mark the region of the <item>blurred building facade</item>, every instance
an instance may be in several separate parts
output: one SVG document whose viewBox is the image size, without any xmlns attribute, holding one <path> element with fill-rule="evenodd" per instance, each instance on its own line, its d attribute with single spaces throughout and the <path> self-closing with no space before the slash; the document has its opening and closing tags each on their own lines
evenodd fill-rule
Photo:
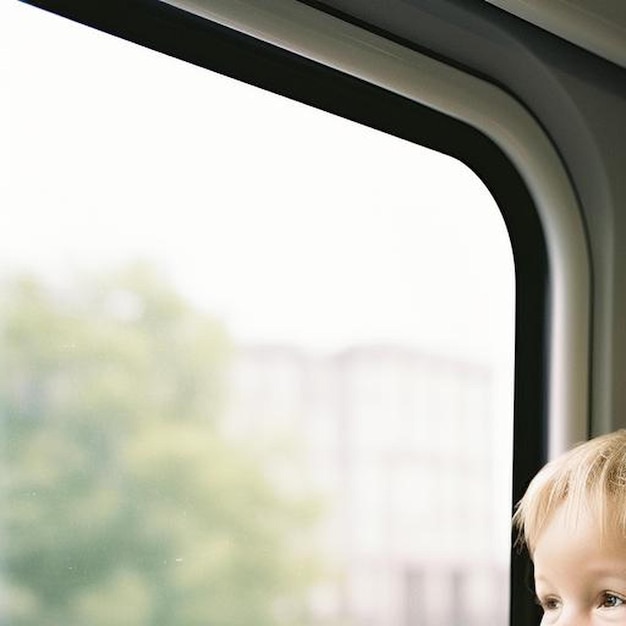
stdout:
<svg viewBox="0 0 626 626">
<path fill-rule="evenodd" d="M 365 626 L 499 626 L 506 623 L 508 599 L 508 555 L 498 543 L 494 499 L 498 474 L 509 470 L 497 466 L 491 372 L 487 367 L 392 346 L 361 346 L 330 355 L 316 356 L 285 346 L 241 347 L 231 365 L 231 397 L 224 426 L 233 437 L 264 437 L 282 435 L 296 443 L 307 483 L 323 496 L 328 508 L 318 534 L 319 550 L 332 569 L 327 582 L 318 586 L 310 596 L 311 623 L 317 625 Z"/>
</svg>

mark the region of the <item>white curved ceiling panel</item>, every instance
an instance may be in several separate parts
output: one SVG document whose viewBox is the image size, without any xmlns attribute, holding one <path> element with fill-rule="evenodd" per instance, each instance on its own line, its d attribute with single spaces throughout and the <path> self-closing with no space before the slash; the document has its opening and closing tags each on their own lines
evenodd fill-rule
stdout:
<svg viewBox="0 0 626 626">
<path fill-rule="evenodd" d="M 626 68 L 626 0 L 485 0 L 492 4 L 594 53 Z"/>
</svg>

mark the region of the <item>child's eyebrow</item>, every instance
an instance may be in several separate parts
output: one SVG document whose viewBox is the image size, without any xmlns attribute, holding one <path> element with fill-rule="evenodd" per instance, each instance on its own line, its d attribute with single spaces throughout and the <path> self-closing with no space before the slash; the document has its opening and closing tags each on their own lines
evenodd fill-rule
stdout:
<svg viewBox="0 0 626 626">
<path fill-rule="evenodd" d="M 626 563 L 621 569 L 617 570 L 600 570 L 593 572 L 594 576 L 604 579 L 605 578 L 618 578 L 621 580 L 626 580 Z"/>
<path fill-rule="evenodd" d="M 622 561 L 613 565 L 603 565 L 596 568 L 592 568 L 591 571 L 592 574 L 599 577 L 626 577 L 626 562 Z"/>
</svg>

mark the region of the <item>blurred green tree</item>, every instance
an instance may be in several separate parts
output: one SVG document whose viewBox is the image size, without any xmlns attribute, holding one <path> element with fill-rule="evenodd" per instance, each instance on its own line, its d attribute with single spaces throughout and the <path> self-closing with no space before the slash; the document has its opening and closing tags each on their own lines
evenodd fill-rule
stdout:
<svg viewBox="0 0 626 626">
<path fill-rule="evenodd" d="M 201 626 L 263 626 L 304 623 L 304 593 L 316 574 L 304 536 L 317 515 L 313 499 L 285 494 L 273 484 L 253 450 L 226 440 L 218 428 L 223 398 L 223 377 L 231 349 L 226 333 L 214 319 L 191 308 L 147 267 L 138 265 L 112 276 L 88 278 L 72 290 L 54 291 L 35 278 L 16 279 L 6 288 L 1 306 L 0 455 L 0 576 L 7 584 L 0 598 L 0 612 L 11 626 Z"/>
</svg>

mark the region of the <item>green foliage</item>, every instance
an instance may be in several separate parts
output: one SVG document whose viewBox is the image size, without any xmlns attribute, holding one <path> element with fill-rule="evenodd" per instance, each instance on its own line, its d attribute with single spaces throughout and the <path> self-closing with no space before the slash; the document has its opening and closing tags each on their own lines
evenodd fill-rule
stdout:
<svg viewBox="0 0 626 626">
<path fill-rule="evenodd" d="M 1 332 L 0 433 L 1 438 L 0 567 L 8 581 L 0 609 L 12 626 L 176 626 L 245 626 L 296 625 L 304 621 L 303 599 L 315 569 L 303 536 L 316 517 L 312 501 L 283 494 L 270 480 L 252 450 L 226 441 L 219 433 L 224 371 L 230 354 L 227 336 L 216 321 L 192 309 L 145 267 L 138 266 L 109 278 L 92 278 L 70 292 L 54 292 L 32 277 L 17 280 L 7 287 L 0 315 Z"/>
</svg>

